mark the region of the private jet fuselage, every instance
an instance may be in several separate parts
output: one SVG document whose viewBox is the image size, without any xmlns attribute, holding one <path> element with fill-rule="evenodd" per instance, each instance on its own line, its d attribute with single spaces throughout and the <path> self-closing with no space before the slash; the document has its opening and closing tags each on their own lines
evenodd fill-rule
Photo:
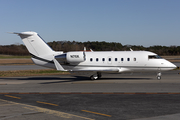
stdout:
<svg viewBox="0 0 180 120">
<path fill-rule="evenodd" d="M 50 68 L 53 68 L 58 70 L 61 71 L 78 72 L 78 74 L 82 73 L 88 75 L 92 79 L 97 79 L 101 77 L 101 73 L 104 72 L 113 72 L 117 73 L 128 72 L 140 72 L 155 71 L 158 73 L 157 76 L 158 79 L 161 79 L 161 71 L 165 71 L 174 69 L 176 66 L 170 62 L 160 57 L 156 54 L 152 52 L 146 51 L 103 51 L 99 52 L 91 51 L 92 52 L 86 51 L 80 51 L 68 52 L 66 53 L 53 51 L 36 32 L 24 32 L 20 33 L 15 33 L 13 34 L 18 34 L 22 39 L 28 50 L 32 56 L 32 59 L 35 64 Z"/>
</svg>

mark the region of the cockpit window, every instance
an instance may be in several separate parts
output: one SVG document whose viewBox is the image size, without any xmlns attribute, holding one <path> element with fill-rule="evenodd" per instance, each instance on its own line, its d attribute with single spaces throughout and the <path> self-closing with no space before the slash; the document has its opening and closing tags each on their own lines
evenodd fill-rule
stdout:
<svg viewBox="0 0 180 120">
<path fill-rule="evenodd" d="M 150 55 L 149 54 L 148 59 L 162 59 L 160 56 L 156 55 Z"/>
</svg>

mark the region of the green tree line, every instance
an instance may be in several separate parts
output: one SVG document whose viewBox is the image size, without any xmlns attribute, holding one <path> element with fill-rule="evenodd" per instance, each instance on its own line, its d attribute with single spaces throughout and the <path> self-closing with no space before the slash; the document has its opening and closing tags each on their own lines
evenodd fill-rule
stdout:
<svg viewBox="0 0 180 120">
<path fill-rule="evenodd" d="M 92 49 L 94 51 L 129 51 L 131 47 L 134 51 L 142 50 L 140 51 L 150 51 L 160 55 L 180 55 L 180 46 L 154 46 L 146 47 L 134 45 L 122 45 L 121 43 L 111 42 L 107 42 L 103 41 L 101 42 L 95 41 L 91 42 L 89 41 L 85 42 L 69 41 L 52 41 L 54 42 L 49 42 L 47 43 L 53 50 L 58 51 L 62 51 L 66 52 L 71 51 L 83 51 L 85 46 L 87 51 L 88 50 Z M 29 55 L 29 53 L 24 45 L 0 45 L 0 54 L 9 55 L 21 55 L 19 56 Z"/>
</svg>

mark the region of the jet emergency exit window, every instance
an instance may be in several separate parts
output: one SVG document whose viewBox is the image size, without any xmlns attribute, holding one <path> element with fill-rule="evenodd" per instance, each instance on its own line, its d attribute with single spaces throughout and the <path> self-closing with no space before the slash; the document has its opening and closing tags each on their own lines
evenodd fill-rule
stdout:
<svg viewBox="0 0 180 120">
<path fill-rule="evenodd" d="M 124 61 L 123 57 L 122 59 L 121 57 L 121 61 Z"/>
<path fill-rule="evenodd" d="M 115 57 L 115 61 L 118 61 L 117 57 L 116 59 Z"/>
<path fill-rule="evenodd" d="M 90 59 L 91 63 L 93 60 L 91 57 Z"/>
<path fill-rule="evenodd" d="M 130 61 L 130 58 L 127 58 L 127 61 Z"/>
</svg>

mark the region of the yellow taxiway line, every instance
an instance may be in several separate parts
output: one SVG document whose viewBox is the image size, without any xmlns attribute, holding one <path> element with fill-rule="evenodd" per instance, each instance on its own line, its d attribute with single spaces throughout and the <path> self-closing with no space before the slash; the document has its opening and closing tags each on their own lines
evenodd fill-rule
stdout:
<svg viewBox="0 0 180 120">
<path fill-rule="evenodd" d="M 104 114 L 96 112 L 86 110 L 82 110 L 80 111 L 91 113 L 100 115 L 109 117 L 113 117 L 110 115 Z"/>
<path fill-rule="evenodd" d="M 35 102 L 39 103 L 46 104 L 54 106 L 59 106 L 56 104 L 50 103 L 38 101 Z"/>
<path fill-rule="evenodd" d="M 22 98 L 14 96 L 6 95 L 4 96 L 9 97 L 17 99 L 21 99 Z"/>
</svg>

